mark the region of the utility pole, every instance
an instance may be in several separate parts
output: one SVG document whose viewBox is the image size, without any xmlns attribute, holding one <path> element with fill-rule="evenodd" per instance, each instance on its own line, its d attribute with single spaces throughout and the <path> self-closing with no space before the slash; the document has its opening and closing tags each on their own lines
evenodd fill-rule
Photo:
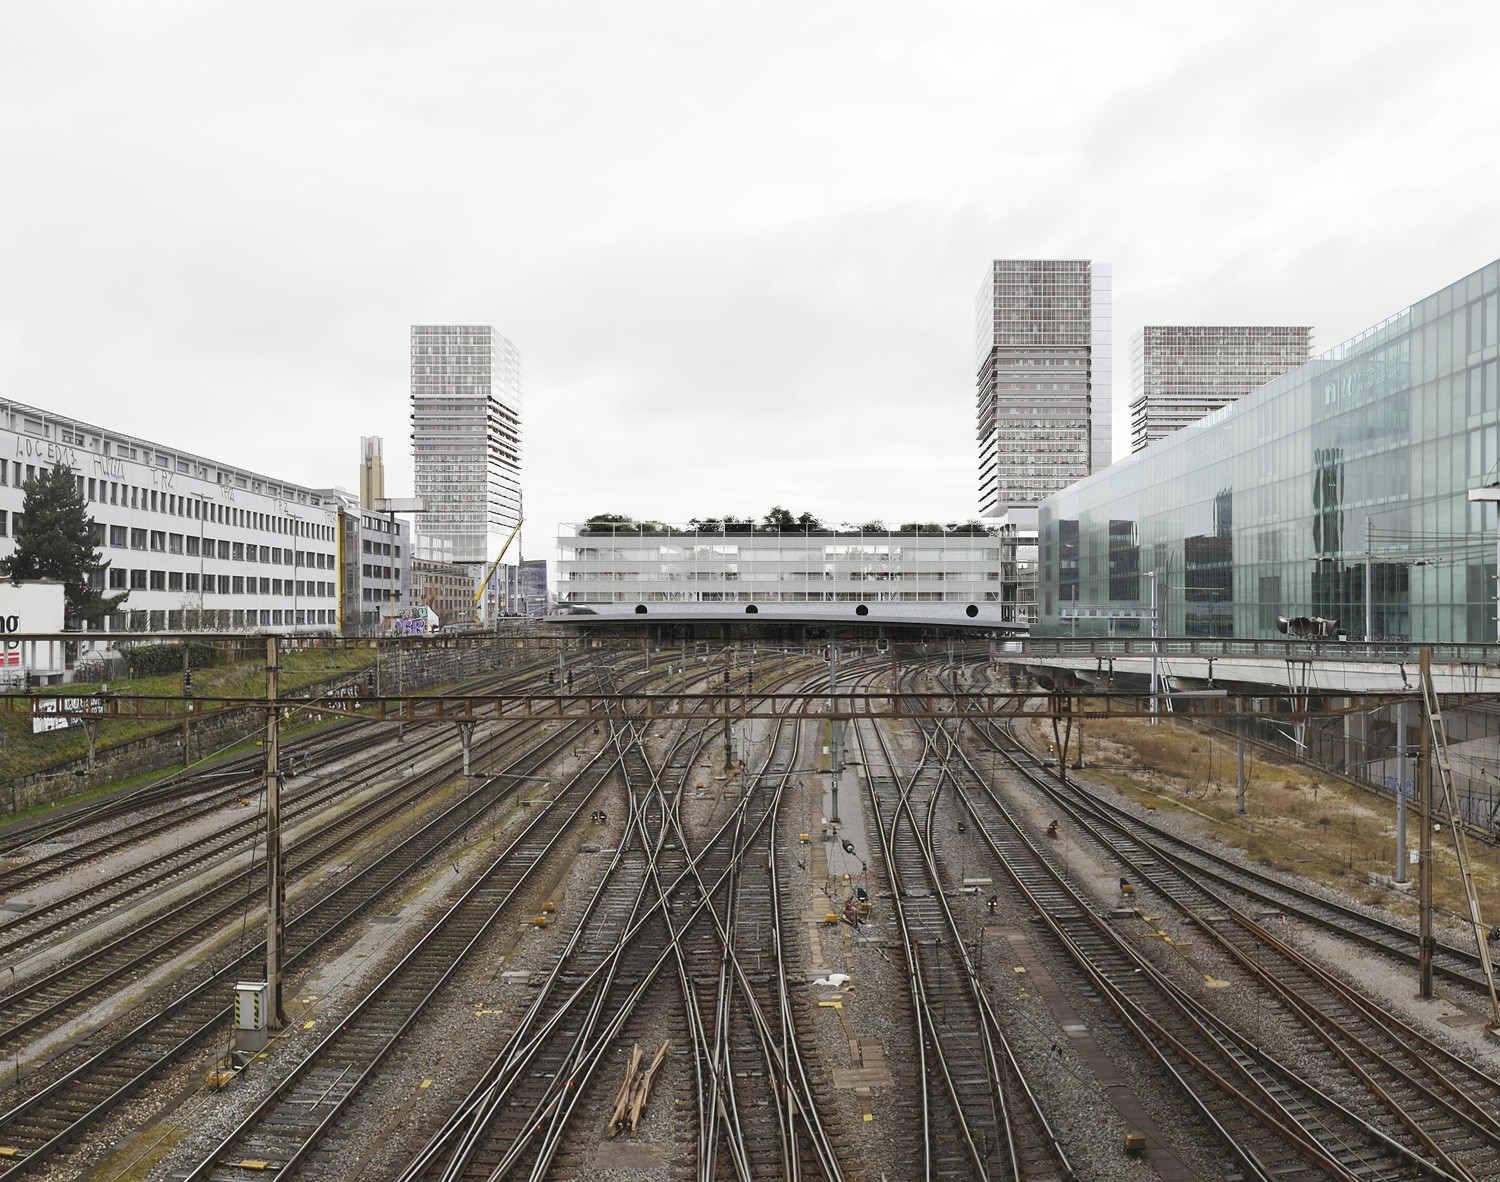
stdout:
<svg viewBox="0 0 1500 1182">
<path fill-rule="evenodd" d="M 1236 814 L 1242 816 L 1247 814 L 1246 793 L 1245 754 L 1245 724 L 1243 719 L 1238 719 L 1236 723 L 1237 744 L 1236 757 L 1237 770 L 1236 775 Z"/>
<path fill-rule="evenodd" d="M 1157 572 L 1153 569 L 1150 574 L 1152 657 L 1150 683 L 1150 703 L 1151 725 L 1156 725 L 1159 721 L 1159 668 L 1157 640 L 1158 636 L 1158 599 Z"/>
<path fill-rule="evenodd" d="M 192 700 L 191 691 L 190 646 L 185 642 L 182 647 L 183 718 L 182 745 L 182 757 L 183 767 L 187 768 L 191 762 L 190 749 Z"/>
<path fill-rule="evenodd" d="M 278 707 L 276 703 L 279 695 L 278 640 L 274 634 L 267 637 L 267 668 L 266 792 L 267 838 L 266 842 L 268 905 L 266 948 L 267 1011 L 268 1025 L 273 1029 L 281 1029 L 283 1022 L 281 964 L 284 929 L 285 890 L 282 874 L 280 819 L 280 780 L 278 738 Z"/>
<path fill-rule="evenodd" d="M 835 825 L 840 824 L 838 797 L 843 750 L 843 723 L 836 715 L 837 671 L 837 646 L 830 642 L 827 651 L 828 656 L 829 678 L 830 712 L 833 716 L 830 721 L 831 787 L 832 804 L 830 822 Z"/>
<path fill-rule="evenodd" d="M 1431 727 L 1426 717 L 1427 709 L 1424 697 L 1424 719 L 1419 731 L 1417 790 L 1419 794 L 1419 815 L 1421 831 L 1418 883 L 1419 925 L 1419 998 L 1430 999 L 1434 996 L 1433 956 L 1435 948 L 1435 937 L 1433 931 L 1433 889 Z M 1430 667 L 1430 647 L 1421 648 L 1421 676 L 1425 686 L 1428 682 Z"/>
<path fill-rule="evenodd" d="M 1364 601 L 1364 633 L 1366 644 L 1373 643 L 1372 562 L 1372 533 L 1370 516 L 1366 515 L 1364 520 L 1365 526 Z"/>
<path fill-rule="evenodd" d="M 1394 881 L 1399 884 L 1407 884 L 1407 818 L 1405 790 L 1407 757 L 1407 743 L 1406 726 L 1407 722 L 1406 703 L 1402 702 L 1396 705 L 1396 861 Z"/>
</svg>

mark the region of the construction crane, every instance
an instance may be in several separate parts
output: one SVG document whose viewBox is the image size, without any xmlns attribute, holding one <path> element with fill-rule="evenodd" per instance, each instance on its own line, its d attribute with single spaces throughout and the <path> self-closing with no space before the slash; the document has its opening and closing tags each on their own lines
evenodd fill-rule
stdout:
<svg viewBox="0 0 1500 1182">
<path fill-rule="evenodd" d="M 502 546 L 496 558 L 486 573 L 473 598 L 473 606 L 478 609 L 488 583 L 498 568 L 505 554 L 517 535 L 525 519 L 521 517 Z"/>
</svg>

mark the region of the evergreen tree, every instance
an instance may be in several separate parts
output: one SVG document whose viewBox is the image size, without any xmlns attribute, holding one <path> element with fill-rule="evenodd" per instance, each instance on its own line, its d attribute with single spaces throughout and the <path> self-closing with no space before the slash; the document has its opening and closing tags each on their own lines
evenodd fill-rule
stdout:
<svg viewBox="0 0 1500 1182">
<path fill-rule="evenodd" d="M 93 524 L 72 470 L 59 463 L 49 470 L 43 469 L 23 484 L 22 524 L 14 531 L 15 549 L 10 557 L 0 561 L 0 575 L 16 583 L 23 580 L 52 579 L 63 583 L 65 595 L 65 627 L 76 628 L 83 622 L 100 622 L 127 598 L 127 592 L 108 596 L 91 584 L 102 585 L 108 565 L 97 552 L 92 534 Z"/>
</svg>

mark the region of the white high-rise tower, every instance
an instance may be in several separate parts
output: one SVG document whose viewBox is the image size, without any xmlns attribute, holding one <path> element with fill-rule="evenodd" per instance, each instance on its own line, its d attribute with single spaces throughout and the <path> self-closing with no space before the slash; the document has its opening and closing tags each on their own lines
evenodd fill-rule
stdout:
<svg viewBox="0 0 1500 1182">
<path fill-rule="evenodd" d="M 521 518 L 521 369 L 519 352 L 512 343 L 489 326 L 455 325 L 414 325 L 411 330 L 411 412 L 415 495 L 428 501 L 428 511 L 417 515 L 417 526 L 430 553 L 450 562 L 487 569 Z"/>
<path fill-rule="evenodd" d="M 1033 509 L 1047 496 L 1111 463 L 1111 339 L 1109 266 L 1085 260 L 996 260 L 989 268 L 976 300 L 978 491 L 980 515 L 989 518 L 1005 517 L 1013 509 Z"/>
</svg>

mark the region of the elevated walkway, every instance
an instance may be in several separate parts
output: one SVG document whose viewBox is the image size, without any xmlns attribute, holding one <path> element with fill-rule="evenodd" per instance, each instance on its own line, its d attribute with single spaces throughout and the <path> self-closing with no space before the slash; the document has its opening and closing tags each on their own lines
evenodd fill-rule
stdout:
<svg viewBox="0 0 1500 1182">
<path fill-rule="evenodd" d="M 1149 684 L 1153 660 L 1169 693 L 1212 690 L 1354 696 L 1419 691 L 1418 674 L 1422 644 L 1337 641 L 1254 641 L 1196 638 L 1032 637 L 998 643 L 999 658 L 1023 664 L 1035 674 L 1061 676 L 1098 689 L 1134 690 Z M 1430 644 L 1433 686 L 1439 694 L 1500 695 L 1500 645 Z"/>
</svg>

